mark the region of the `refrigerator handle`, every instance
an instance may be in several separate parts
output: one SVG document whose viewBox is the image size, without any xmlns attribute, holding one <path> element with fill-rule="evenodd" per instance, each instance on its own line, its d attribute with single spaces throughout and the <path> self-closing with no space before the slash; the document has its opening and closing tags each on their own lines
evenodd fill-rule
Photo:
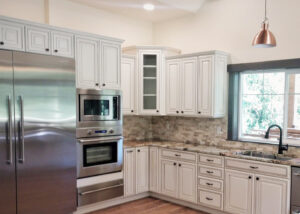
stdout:
<svg viewBox="0 0 300 214">
<path fill-rule="evenodd" d="M 13 155 L 12 151 L 13 147 L 12 142 L 12 115 L 11 102 L 11 98 L 9 94 L 8 96 L 8 102 L 7 100 L 8 106 L 8 118 L 9 116 L 8 121 L 8 139 L 9 143 L 8 148 L 8 155 L 7 164 L 12 164 L 12 153 Z"/>
<path fill-rule="evenodd" d="M 19 161 L 20 163 L 24 163 L 25 162 L 24 151 L 24 116 L 23 97 L 21 96 L 19 96 L 20 109 L 20 113 L 19 130 Z"/>
</svg>

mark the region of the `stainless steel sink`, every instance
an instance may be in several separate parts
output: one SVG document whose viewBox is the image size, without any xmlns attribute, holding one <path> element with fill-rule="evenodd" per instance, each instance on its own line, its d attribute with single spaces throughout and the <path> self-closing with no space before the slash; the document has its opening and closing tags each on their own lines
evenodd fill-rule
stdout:
<svg viewBox="0 0 300 214">
<path fill-rule="evenodd" d="M 272 153 L 263 152 L 255 151 L 243 151 L 245 152 L 240 152 L 237 154 L 253 157 L 263 158 L 267 159 L 280 160 L 285 161 L 293 159 L 292 157 L 285 156 Z"/>
</svg>

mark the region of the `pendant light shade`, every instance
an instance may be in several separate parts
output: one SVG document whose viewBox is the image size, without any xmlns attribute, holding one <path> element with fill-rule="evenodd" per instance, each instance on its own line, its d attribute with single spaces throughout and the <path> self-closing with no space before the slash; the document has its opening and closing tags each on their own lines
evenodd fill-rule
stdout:
<svg viewBox="0 0 300 214">
<path fill-rule="evenodd" d="M 268 48 L 272 47 L 276 47 L 276 41 L 275 37 L 271 31 L 269 29 L 269 25 L 267 15 L 267 0 L 265 0 L 265 18 L 262 24 L 262 27 L 260 31 L 255 37 L 252 43 L 253 46 L 256 47 Z"/>
</svg>

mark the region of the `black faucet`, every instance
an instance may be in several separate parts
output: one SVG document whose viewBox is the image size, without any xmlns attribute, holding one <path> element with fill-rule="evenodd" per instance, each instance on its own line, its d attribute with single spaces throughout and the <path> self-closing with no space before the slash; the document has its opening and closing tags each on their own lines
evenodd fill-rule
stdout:
<svg viewBox="0 0 300 214">
<path fill-rule="evenodd" d="M 276 127 L 280 130 L 279 146 L 278 147 L 278 154 L 283 154 L 283 151 L 287 151 L 288 149 L 288 145 L 282 145 L 282 129 L 279 125 L 275 124 L 274 124 L 270 126 L 269 127 L 265 135 L 265 138 L 268 139 L 269 137 L 269 133 L 271 128 Z"/>
</svg>

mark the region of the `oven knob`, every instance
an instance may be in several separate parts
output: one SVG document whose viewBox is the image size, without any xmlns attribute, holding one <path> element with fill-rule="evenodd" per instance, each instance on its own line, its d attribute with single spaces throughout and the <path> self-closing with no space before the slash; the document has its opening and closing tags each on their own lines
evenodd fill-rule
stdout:
<svg viewBox="0 0 300 214">
<path fill-rule="evenodd" d="M 108 133 L 113 134 L 114 132 L 114 130 L 112 129 L 108 131 L 110 132 Z"/>
<path fill-rule="evenodd" d="M 87 133 L 88 135 L 92 135 L 92 130 L 88 130 Z"/>
</svg>

